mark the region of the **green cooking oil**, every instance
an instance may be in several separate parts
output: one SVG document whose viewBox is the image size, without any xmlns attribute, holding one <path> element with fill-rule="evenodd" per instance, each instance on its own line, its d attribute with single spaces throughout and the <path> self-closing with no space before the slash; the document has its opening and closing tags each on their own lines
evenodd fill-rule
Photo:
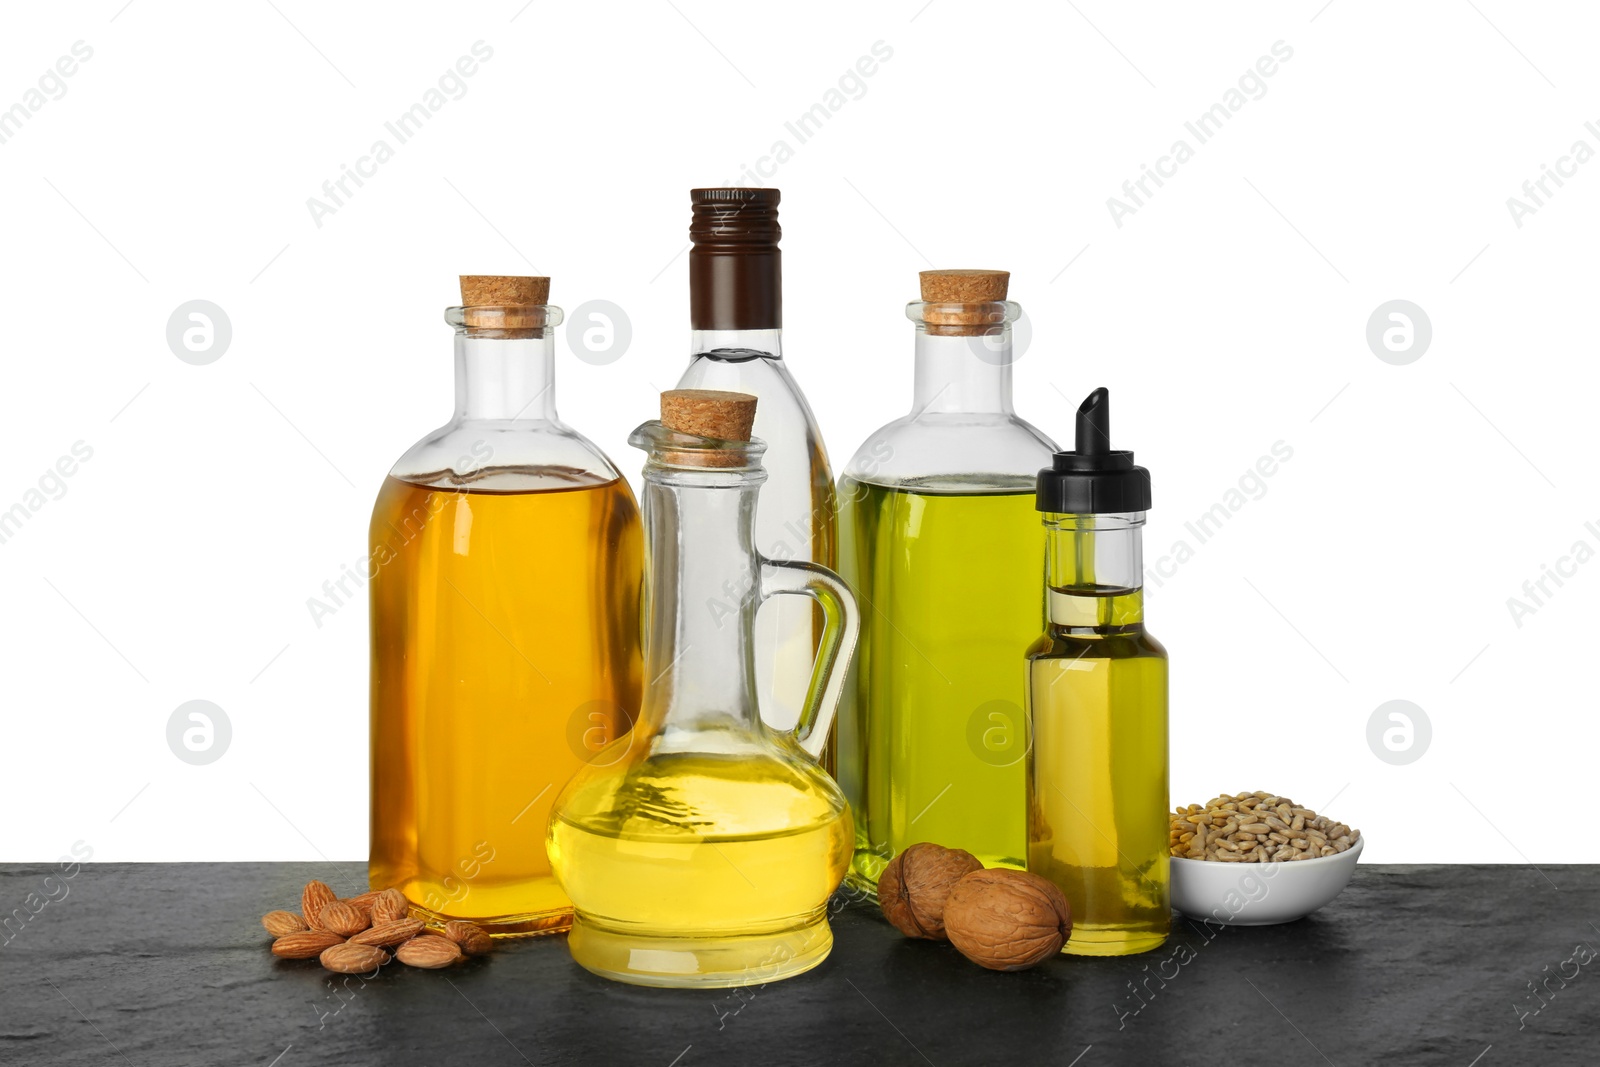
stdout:
<svg viewBox="0 0 1600 1067">
<path fill-rule="evenodd" d="M 969 851 L 987 866 L 1027 866 L 1025 665 L 1021 654 L 1043 629 L 1043 532 L 1035 506 L 1033 479 L 984 477 L 927 479 L 890 487 L 844 477 L 840 492 L 840 570 L 857 596 L 862 621 L 853 674 L 838 718 L 838 774 L 855 813 L 856 837 L 850 882 L 870 894 L 889 859 L 911 844 L 926 841 Z"/>
</svg>

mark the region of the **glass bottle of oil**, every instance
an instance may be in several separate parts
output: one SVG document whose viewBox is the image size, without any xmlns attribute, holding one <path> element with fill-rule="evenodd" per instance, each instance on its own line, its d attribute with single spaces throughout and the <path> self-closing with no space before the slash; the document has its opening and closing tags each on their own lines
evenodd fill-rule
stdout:
<svg viewBox="0 0 1600 1067">
<path fill-rule="evenodd" d="M 840 484 L 841 571 L 863 605 L 862 643 L 838 725 L 838 775 L 854 810 L 856 833 L 851 883 L 871 893 L 883 868 L 897 852 L 922 840 L 965 849 L 990 866 L 1026 866 L 1024 677 L 1018 651 L 1039 634 L 1044 612 L 1038 565 L 1045 539 L 1034 512 L 1034 473 L 1056 446 L 1012 411 L 1013 324 L 1021 309 L 1007 300 L 1008 273 L 960 270 L 923 272 L 920 300 L 906 309 L 915 327 L 915 408 L 868 439 L 848 465 Z"/>
<path fill-rule="evenodd" d="M 836 504 L 833 477 L 819 427 L 783 353 L 783 310 L 778 189 L 738 187 L 692 189 L 689 265 L 691 357 L 677 387 L 743 392 L 760 400 L 753 433 L 768 446 L 762 464 L 769 477 L 761 492 L 755 522 L 755 547 L 769 558 L 808 561 L 830 568 L 836 567 Z M 776 730 L 792 729 L 804 703 L 824 618 L 809 604 L 786 598 L 763 605 L 755 621 L 756 689 L 763 719 Z M 832 748 L 825 749 L 824 763 L 832 769 Z"/>
<path fill-rule="evenodd" d="M 748 437 L 756 399 L 740 393 L 679 389 L 662 395 L 662 421 L 643 424 L 629 440 L 650 453 L 644 470 L 646 538 L 646 693 L 634 731 L 597 754 L 562 792 L 548 827 L 551 864 L 576 909 L 568 946 L 577 963 L 606 978 L 642 985 L 700 987 L 758 984 L 799 974 L 821 963 L 833 946 L 826 905 L 849 863 L 852 835 L 850 810 L 838 786 L 817 763 L 832 722 L 859 627 L 854 600 L 837 575 L 811 563 L 769 560 L 755 549 L 753 530 L 764 445 Z M 777 594 L 804 594 L 818 605 L 826 620 L 811 683 L 795 730 L 777 732 L 761 720 L 755 683 L 753 623 L 758 605 Z"/>
<path fill-rule="evenodd" d="M 416 443 L 396 464 L 379 493 L 371 524 L 371 888 L 397 888 L 432 917 L 470 919 L 497 934 L 529 934 L 565 929 L 572 907 L 550 872 L 542 831 L 555 795 L 589 755 L 626 730 L 642 686 L 638 626 L 642 557 L 641 521 L 629 485 L 596 447 L 559 420 L 553 399 L 554 336 L 562 311 L 547 304 L 548 278 L 463 277 L 463 305 L 445 313 L 455 332 L 456 412 L 450 423 Z"/>
<path fill-rule="evenodd" d="M 1170 932 L 1168 826 L 1168 653 L 1144 628 L 1141 529 L 1151 502 L 1149 471 L 1135 465 L 1132 451 L 1111 450 L 1108 391 L 1095 390 L 1077 411 L 1076 450 L 1058 453 L 1038 476 L 1037 503 L 1047 534 L 1046 569 L 1048 616 L 1045 631 L 1026 652 L 1032 743 L 1029 759 L 1029 870 L 1056 882 L 1071 904 L 1074 922 L 1064 953 L 1123 956 L 1161 946 Z"/>
</svg>

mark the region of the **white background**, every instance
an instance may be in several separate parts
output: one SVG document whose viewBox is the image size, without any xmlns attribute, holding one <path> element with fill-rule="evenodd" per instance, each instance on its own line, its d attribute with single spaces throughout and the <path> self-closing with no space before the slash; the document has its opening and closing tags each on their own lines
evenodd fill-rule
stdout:
<svg viewBox="0 0 1600 1067">
<path fill-rule="evenodd" d="M 398 454 L 449 415 L 451 334 L 440 318 L 461 273 L 549 273 L 558 305 L 609 299 L 632 319 L 632 347 L 606 367 L 581 362 L 561 343 L 560 411 L 635 475 L 641 459 L 624 443 L 686 361 L 688 188 L 733 182 L 784 139 L 793 157 L 756 179 L 783 189 L 787 352 L 840 468 L 871 429 L 909 409 L 912 329 L 901 313 L 925 267 L 1008 268 L 1034 333 L 1017 369 L 1018 412 L 1064 440 L 1074 404 L 1095 385 L 1111 387 L 1117 440 L 1154 473 L 1147 563 L 1184 538 L 1196 552 L 1150 596 L 1149 625 L 1172 651 L 1173 799 L 1258 788 L 1282 792 L 1365 830 L 1368 861 L 1596 862 L 1600 841 L 1570 817 L 1588 809 L 1597 739 L 1592 663 L 1600 564 L 1584 564 L 1518 625 L 1506 603 L 1581 540 L 1600 549 L 1593 461 L 1595 230 L 1600 161 L 1582 167 L 1518 228 L 1505 202 L 1600 121 L 1592 10 L 1483 0 L 1396 5 L 1345 0 L 1219 6 L 957 4 L 951 0 L 775 6 L 681 0 L 615 5 L 493 3 L 354 10 L 290 0 L 221 4 L 108 1 L 8 7 L 0 40 L 0 108 L 15 104 L 80 39 L 94 54 L 0 149 L 6 324 L 0 511 L 18 502 L 81 439 L 94 453 L 0 550 L 6 818 L 0 860 L 51 860 L 82 839 L 100 860 L 355 858 L 367 851 L 367 657 L 364 601 L 314 624 L 305 602 L 361 555 L 374 491 Z M 494 56 L 320 228 L 306 202 L 351 164 L 480 39 Z M 213 700 L 232 721 L 232 745 L 214 764 L 188 766 L 167 748 L 167 718 L 189 699 Z M 1405 367 L 1379 361 L 1364 338 L 1372 311 L 1393 298 L 1416 302 L 1432 320 L 1432 346 Z M 234 338 L 212 365 L 180 363 L 165 341 L 168 315 L 193 298 L 225 308 Z M 1424 708 L 1433 740 L 1416 762 L 1391 766 L 1368 749 L 1368 717 L 1393 698 Z M 1294 454 L 1203 546 L 1184 530 L 1281 440 Z M 1185 131 L 1281 40 L 1294 52 L 1207 143 Z M 893 52 L 803 145 L 787 128 L 880 41 Z M 1119 228 L 1106 202 L 1182 137 L 1195 154 Z"/>
</svg>

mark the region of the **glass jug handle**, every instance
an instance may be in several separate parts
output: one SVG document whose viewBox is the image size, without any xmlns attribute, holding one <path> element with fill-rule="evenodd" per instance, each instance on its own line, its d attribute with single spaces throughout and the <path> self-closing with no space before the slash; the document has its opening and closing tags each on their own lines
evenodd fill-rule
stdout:
<svg viewBox="0 0 1600 1067">
<path fill-rule="evenodd" d="M 775 561 L 761 558 L 761 593 L 763 601 L 773 595 L 796 594 L 808 596 L 820 605 L 824 616 L 824 627 L 803 706 L 793 732 L 794 739 L 815 760 L 820 760 L 844 690 L 850 659 L 856 647 L 859 633 L 859 616 L 856 601 L 844 581 L 827 568 L 800 561 Z"/>
</svg>

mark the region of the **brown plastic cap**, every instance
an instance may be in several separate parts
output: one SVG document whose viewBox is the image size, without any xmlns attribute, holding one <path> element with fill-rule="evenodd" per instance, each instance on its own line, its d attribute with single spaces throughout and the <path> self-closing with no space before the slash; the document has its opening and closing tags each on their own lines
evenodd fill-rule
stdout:
<svg viewBox="0 0 1600 1067">
<path fill-rule="evenodd" d="M 745 393 L 695 389 L 679 389 L 661 393 L 661 423 L 671 430 L 717 440 L 746 442 L 750 440 L 757 404 L 757 397 Z M 719 467 L 736 467 L 745 465 L 746 457 L 742 451 L 726 450 L 671 451 L 663 456 L 666 461 L 677 465 Z"/>
<path fill-rule="evenodd" d="M 781 197 L 779 189 L 729 187 L 691 189 L 692 213 L 689 256 L 691 329 L 700 330 L 759 330 L 779 328 L 782 324 L 781 258 L 778 207 Z"/>
<path fill-rule="evenodd" d="M 463 307 L 500 306 L 539 306 L 549 303 L 550 278 L 546 277 L 508 276 L 460 276 L 460 286 Z"/>
<path fill-rule="evenodd" d="M 1009 272 L 992 270 L 968 269 L 924 271 L 920 273 L 921 300 L 930 303 L 984 303 L 1005 301 L 1008 292 Z"/>
</svg>

